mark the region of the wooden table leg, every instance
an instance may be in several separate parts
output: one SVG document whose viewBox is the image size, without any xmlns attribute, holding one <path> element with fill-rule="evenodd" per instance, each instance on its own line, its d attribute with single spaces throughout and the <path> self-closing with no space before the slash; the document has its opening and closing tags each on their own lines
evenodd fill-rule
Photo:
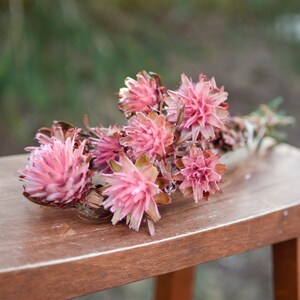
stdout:
<svg viewBox="0 0 300 300">
<path fill-rule="evenodd" d="M 273 245 L 273 259 L 274 293 L 274 300 L 300 300 L 300 238 L 298 238 L 276 244 Z"/>
<path fill-rule="evenodd" d="M 156 279 L 156 285 L 155 300 L 191 300 L 193 296 L 194 279 L 196 271 L 196 266 L 188 268 L 158 276 Z"/>
</svg>

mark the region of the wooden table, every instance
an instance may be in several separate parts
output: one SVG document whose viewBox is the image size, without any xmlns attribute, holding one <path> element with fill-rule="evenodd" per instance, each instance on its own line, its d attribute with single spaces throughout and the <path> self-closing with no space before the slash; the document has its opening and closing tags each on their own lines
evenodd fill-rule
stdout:
<svg viewBox="0 0 300 300">
<path fill-rule="evenodd" d="M 75 297 L 151 277 L 157 275 L 156 299 L 190 299 L 192 290 L 194 266 L 206 262 L 268 245 L 273 245 L 274 277 L 275 298 L 289 300 L 300 299 L 299 255 L 300 217 L 300 151 L 290 146 L 282 145 L 262 157 L 251 159 L 226 177 L 223 187 L 224 192 L 212 197 L 209 201 L 196 204 L 192 201 L 184 199 L 178 194 L 171 205 L 162 207 L 162 218 L 156 226 L 156 236 L 149 237 L 144 224 L 140 232 L 130 231 L 123 223 L 114 227 L 108 223 L 98 224 L 87 223 L 79 218 L 74 210 L 63 210 L 43 208 L 33 204 L 23 198 L 16 170 L 25 165 L 26 156 L 0 157 L 0 299 L 59 299 Z"/>
</svg>

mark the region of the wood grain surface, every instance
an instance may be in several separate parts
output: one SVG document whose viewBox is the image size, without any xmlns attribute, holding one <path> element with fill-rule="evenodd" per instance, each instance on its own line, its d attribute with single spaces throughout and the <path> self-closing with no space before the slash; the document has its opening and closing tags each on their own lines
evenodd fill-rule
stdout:
<svg viewBox="0 0 300 300">
<path fill-rule="evenodd" d="M 144 223 L 139 233 L 130 230 L 123 224 L 119 224 L 115 227 L 108 223 L 96 224 L 89 223 L 79 218 L 74 210 L 65 210 L 42 208 L 23 198 L 21 185 L 18 181 L 16 170 L 24 166 L 27 157 L 23 156 L 0 157 L 0 299 L 42 299 L 53 299 L 70 298 L 193 266 L 202 263 L 267 245 L 291 239 L 300 236 L 300 151 L 287 145 L 282 145 L 260 157 L 252 157 L 240 167 L 224 178 L 223 191 L 206 202 L 196 204 L 190 199 L 182 199 L 180 194 L 175 195 L 173 204 L 161 208 L 162 218 L 156 226 L 156 236 L 149 237 Z"/>
<path fill-rule="evenodd" d="M 294 239 L 278 243 L 273 246 L 273 262 L 274 284 L 274 300 L 300 300 L 300 238 Z"/>
<path fill-rule="evenodd" d="M 194 267 L 190 267 L 184 269 L 169 273 L 157 276 L 155 288 L 156 287 L 154 299 L 157 300 L 191 300 L 193 297 L 194 284 L 195 280 L 196 268 Z"/>
</svg>

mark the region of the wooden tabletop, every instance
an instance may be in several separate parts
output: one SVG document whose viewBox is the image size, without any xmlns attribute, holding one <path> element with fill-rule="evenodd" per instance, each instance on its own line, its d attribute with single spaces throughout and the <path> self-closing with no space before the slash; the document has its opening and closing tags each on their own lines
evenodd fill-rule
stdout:
<svg viewBox="0 0 300 300">
<path fill-rule="evenodd" d="M 173 204 L 161 208 L 162 218 L 156 225 L 156 236 L 150 237 L 144 224 L 139 232 L 130 231 L 124 224 L 119 224 L 115 227 L 108 223 L 96 224 L 89 223 L 79 218 L 73 209 L 65 210 L 42 208 L 23 198 L 21 185 L 17 177 L 17 170 L 25 165 L 27 158 L 23 155 L 0 158 L 0 299 L 52 299 L 71 298 L 173 271 L 300 236 L 300 151 L 290 146 L 282 145 L 260 157 L 253 157 L 224 178 L 223 193 L 213 196 L 209 201 L 196 204 L 191 199 L 184 199 L 177 193 Z"/>
</svg>

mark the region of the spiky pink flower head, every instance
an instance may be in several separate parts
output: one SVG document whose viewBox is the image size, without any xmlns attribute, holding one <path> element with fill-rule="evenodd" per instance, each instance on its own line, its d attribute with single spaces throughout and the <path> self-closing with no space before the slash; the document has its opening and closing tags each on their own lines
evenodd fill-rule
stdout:
<svg viewBox="0 0 300 300">
<path fill-rule="evenodd" d="M 108 163 L 110 159 L 118 160 L 120 151 L 122 147 L 119 142 L 120 136 L 120 128 L 116 126 L 111 127 L 107 128 L 102 127 L 98 127 L 94 128 L 94 132 L 97 137 L 93 137 L 89 139 L 91 143 L 92 147 L 90 152 L 93 156 L 92 165 L 92 169 L 106 173 L 110 173 L 111 169 L 109 163 Z"/>
<path fill-rule="evenodd" d="M 174 127 L 171 123 L 167 121 L 165 116 L 159 115 L 155 112 L 151 112 L 148 116 L 142 113 L 138 113 L 134 116 L 129 119 L 128 126 L 124 127 L 126 136 L 120 139 L 120 143 L 124 146 L 129 148 L 128 154 L 134 159 L 136 159 L 143 154 L 147 154 L 152 161 L 159 156 L 161 157 L 165 157 L 168 151 L 169 151 L 174 139 Z"/>
<path fill-rule="evenodd" d="M 132 78 L 128 77 L 125 79 L 125 83 L 126 87 L 121 88 L 119 92 L 119 109 L 123 111 L 127 117 L 138 112 L 143 112 L 148 113 L 154 109 L 158 109 L 159 103 L 162 97 L 162 93 L 164 89 L 161 85 L 159 76 L 153 73 L 151 75 L 144 71 L 143 71 L 136 74 L 137 79 L 136 80 Z"/>
<path fill-rule="evenodd" d="M 44 127 L 40 128 L 37 133 L 35 137 L 39 144 L 44 144 L 53 143 L 53 138 L 59 140 L 60 140 L 63 144 L 68 137 L 69 137 L 76 140 L 76 145 L 80 145 L 80 138 L 81 128 L 77 128 L 73 125 L 65 122 L 63 121 L 54 121 L 51 127 L 50 128 Z"/>
<path fill-rule="evenodd" d="M 89 167 L 90 155 L 84 153 L 85 141 L 77 149 L 75 146 L 75 138 L 71 139 L 69 136 L 64 143 L 52 137 L 52 143 L 45 144 L 31 149 L 31 153 L 26 168 L 20 171 L 20 178 L 24 183 L 24 195 L 31 201 L 42 204 L 62 207 L 71 206 L 82 200 L 84 193 L 88 190 L 90 182 L 90 175 Z"/>
<path fill-rule="evenodd" d="M 211 151 L 203 151 L 200 149 L 195 147 L 191 147 L 190 151 L 188 156 L 182 158 L 177 160 L 176 163 L 180 170 L 179 178 L 182 182 L 179 187 L 179 188 L 185 197 L 193 196 L 196 203 L 203 198 L 207 199 L 209 195 L 219 190 L 219 184 L 222 180 L 221 174 L 226 171 L 226 166 L 219 163 L 220 156 L 215 154 Z"/>
<path fill-rule="evenodd" d="M 155 183 L 158 173 L 157 169 L 153 166 L 145 156 L 142 157 L 134 164 L 123 152 L 120 156 L 119 162 L 111 161 L 112 167 L 115 173 L 109 174 L 102 174 L 102 179 L 110 186 L 103 191 L 103 194 L 109 197 L 103 202 L 104 208 L 110 208 L 110 211 L 114 214 L 112 221 L 114 225 L 119 221 L 126 217 L 126 221 L 130 228 L 138 231 L 144 214 L 144 213 L 153 221 L 155 222 L 159 220 L 160 216 L 156 202 L 155 197 L 160 191 L 158 185 Z"/>
<path fill-rule="evenodd" d="M 170 97 L 166 99 L 168 120 L 172 122 L 177 122 L 183 109 L 183 115 L 180 126 L 185 132 L 190 132 L 193 142 L 197 139 L 200 132 L 205 139 L 214 138 L 214 128 L 222 128 L 223 124 L 222 122 L 228 115 L 228 107 L 226 103 L 223 102 L 227 100 L 228 93 L 224 91 L 224 87 L 218 88 L 214 79 L 214 78 L 208 80 L 205 75 L 201 74 L 199 76 L 199 82 L 194 83 L 183 73 L 181 77 L 182 83 L 177 91 L 167 91 Z"/>
</svg>

